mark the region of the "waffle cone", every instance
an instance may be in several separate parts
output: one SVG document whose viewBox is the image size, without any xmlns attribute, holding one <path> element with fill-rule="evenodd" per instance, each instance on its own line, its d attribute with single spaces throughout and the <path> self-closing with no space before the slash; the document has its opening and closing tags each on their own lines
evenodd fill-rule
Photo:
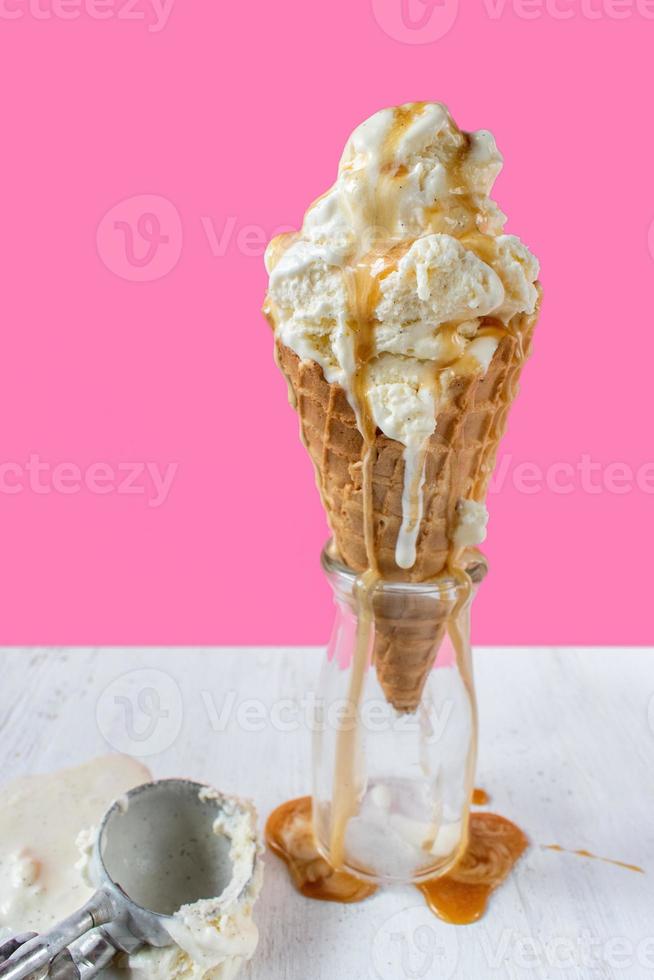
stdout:
<svg viewBox="0 0 654 980">
<path fill-rule="evenodd" d="M 484 502 L 499 446 L 538 313 L 515 316 L 502 336 L 486 373 L 455 376 L 427 447 L 422 520 L 416 548 L 416 561 L 411 569 L 400 569 L 395 562 L 395 546 L 401 524 L 404 468 L 403 446 L 377 430 L 372 480 L 373 527 L 378 569 L 385 580 L 422 582 L 434 579 L 445 571 L 453 549 L 452 538 L 457 522 L 457 503 L 463 498 Z M 288 382 L 291 396 L 299 415 L 302 437 L 315 466 L 317 482 L 340 559 L 354 572 L 364 572 L 368 567 L 364 530 L 362 458 L 366 449 L 353 411 L 341 386 L 327 383 L 320 366 L 311 360 L 301 360 L 291 349 L 277 341 L 276 359 Z M 451 609 L 424 611 L 420 614 L 410 596 L 389 598 L 381 594 L 374 601 L 375 625 L 374 657 L 378 678 L 388 701 L 399 711 L 415 711 L 442 640 Z"/>
</svg>

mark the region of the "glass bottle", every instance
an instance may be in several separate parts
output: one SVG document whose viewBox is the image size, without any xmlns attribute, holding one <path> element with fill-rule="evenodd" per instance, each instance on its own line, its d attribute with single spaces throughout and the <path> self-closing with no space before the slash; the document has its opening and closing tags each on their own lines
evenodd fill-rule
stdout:
<svg viewBox="0 0 654 980">
<path fill-rule="evenodd" d="M 336 558 L 329 544 L 322 553 L 322 565 L 334 594 L 336 617 L 318 690 L 319 722 L 314 728 L 313 763 L 313 821 L 317 848 L 330 865 L 375 883 L 416 883 L 443 874 L 453 866 L 465 848 L 477 750 L 477 716 L 469 637 L 470 604 L 476 587 L 488 569 L 481 554 L 474 552 L 460 577 L 443 577 L 429 583 L 377 582 L 364 596 L 360 579 Z M 398 676 L 400 684 L 409 683 L 412 692 L 395 689 Z M 416 649 L 423 668 L 415 669 Z M 414 684 L 409 675 L 411 668 L 419 680 Z M 393 674 L 393 658 L 402 669 Z"/>
</svg>

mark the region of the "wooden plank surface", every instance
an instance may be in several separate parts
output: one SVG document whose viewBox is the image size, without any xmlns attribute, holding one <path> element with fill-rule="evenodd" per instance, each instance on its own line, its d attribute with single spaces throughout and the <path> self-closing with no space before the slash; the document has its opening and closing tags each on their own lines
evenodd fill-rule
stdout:
<svg viewBox="0 0 654 980">
<path fill-rule="evenodd" d="M 262 936 L 256 958 L 242 976 L 250 980 L 377 980 L 524 978 L 575 980 L 582 978 L 654 979 L 654 650 L 481 649 L 474 655 L 482 725 L 477 783 L 492 795 L 492 809 L 515 820 L 528 833 L 533 845 L 480 924 L 455 929 L 429 915 L 418 893 L 409 888 L 384 890 L 359 907 L 312 903 L 294 893 L 278 860 L 268 855 L 264 891 L 256 916 Z M 114 749 L 142 758 L 156 776 L 185 775 L 255 799 L 262 821 L 277 802 L 309 791 L 310 735 L 306 721 L 306 699 L 315 690 L 322 653 L 315 649 L 121 649 L 0 649 L 0 779 L 73 765 Z M 552 843 L 643 866 L 643 875 L 602 862 L 542 849 Z"/>
</svg>

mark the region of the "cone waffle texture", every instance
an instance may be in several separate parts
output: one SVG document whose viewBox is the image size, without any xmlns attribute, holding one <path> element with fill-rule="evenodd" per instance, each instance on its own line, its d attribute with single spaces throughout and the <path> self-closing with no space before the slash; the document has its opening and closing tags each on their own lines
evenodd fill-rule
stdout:
<svg viewBox="0 0 654 980">
<path fill-rule="evenodd" d="M 457 504 L 462 498 L 484 501 L 511 403 L 517 392 L 518 379 L 537 317 L 537 311 L 531 315 L 518 315 L 510 322 L 497 347 L 486 375 L 471 374 L 453 378 L 427 449 L 423 501 L 423 518 L 418 538 L 416 563 L 404 571 L 395 564 L 395 546 L 401 523 L 404 467 L 402 445 L 377 431 L 372 483 L 373 521 L 376 556 L 384 580 L 424 582 L 435 578 L 445 571 L 452 549 L 452 536 L 457 524 Z M 315 466 L 318 485 L 340 558 L 356 573 L 368 568 L 364 534 L 362 461 L 365 445 L 343 388 L 327 382 L 318 363 L 300 360 L 292 350 L 278 342 L 276 349 L 278 363 L 287 378 L 300 420 L 302 437 Z M 392 599 L 392 608 L 383 608 L 386 600 L 382 593 L 375 603 L 375 660 L 378 677 L 387 698 L 399 711 L 415 711 L 445 629 L 448 611 L 417 616 L 412 598 Z"/>
</svg>

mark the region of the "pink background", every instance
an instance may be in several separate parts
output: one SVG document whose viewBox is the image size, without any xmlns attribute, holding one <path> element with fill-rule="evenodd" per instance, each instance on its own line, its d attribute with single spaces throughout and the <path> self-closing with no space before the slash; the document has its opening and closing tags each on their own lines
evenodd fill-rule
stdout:
<svg viewBox="0 0 654 980">
<path fill-rule="evenodd" d="M 654 3 L 625 0 L 436 3 L 411 0 L 402 20 L 402 0 L 249 3 L 176 0 L 164 24 L 146 0 L 0 0 L 0 71 L 3 77 L 3 198 L 0 230 L 3 336 L 0 389 L 2 486 L 1 643 L 316 643 L 325 641 L 333 613 L 317 559 L 326 531 L 320 505 L 260 309 L 265 287 L 261 242 L 281 226 L 300 222 L 305 205 L 331 184 L 342 145 L 354 125 L 380 107 L 415 99 L 445 101 L 463 128 L 490 127 L 507 159 L 496 193 L 515 230 L 540 257 L 547 302 L 502 453 L 510 466 L 501 491 L 491 494 L 488 552 L 493 568 L 476 606 L 475 640 L 485 643 L 645 643 L 653 640 L 649 597 L 654 480 L 652 428 L 654 144 L 651 121 Z M 126 493 L 110 474 L 133 462 L 177 465 L 167 499 L 155 507 L 142 474 Z M 584 455 L 599 465 L 594 493 L 576 475 L 570 493 L 553 492 L 554 463 L 577 465 Z M 41 493 L 28 484 L 24 463 L 35 455 L 50 468 Z M 524 463 L 539 465 L 551 483 L 529 493 Z M 91 484 L 69 489 L 96 462 Z"/>
</svg>

